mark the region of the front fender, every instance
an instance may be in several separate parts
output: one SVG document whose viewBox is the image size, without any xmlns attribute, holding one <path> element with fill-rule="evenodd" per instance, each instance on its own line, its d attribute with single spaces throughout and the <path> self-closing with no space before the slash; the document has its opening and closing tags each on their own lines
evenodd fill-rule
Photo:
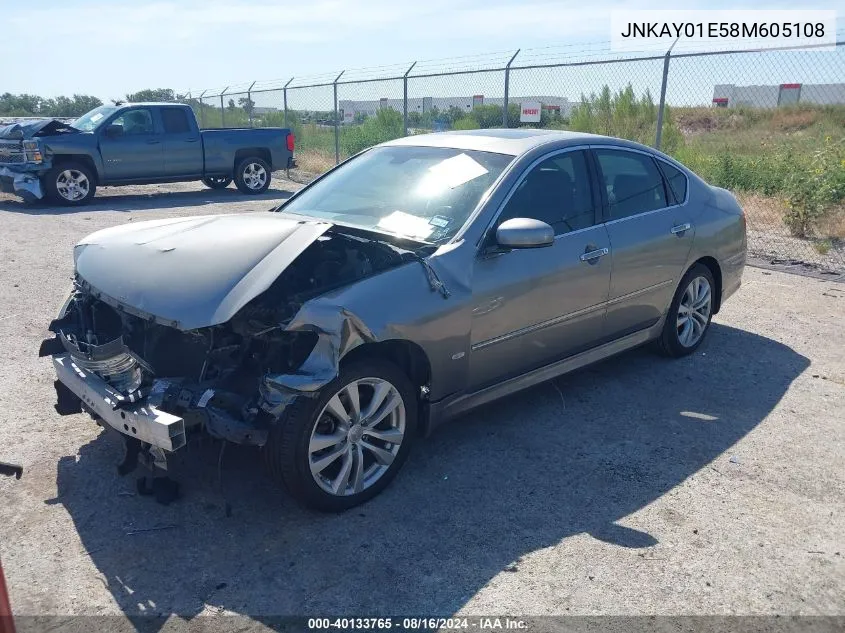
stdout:
<svg viewBox="0 0 845 633">
<path fill-rule="evenodd" d="M 43 137 L 45 155 L 54 162 L 71 159 L 84 160 L 93 166 L 98 182 L 102 182 L 104 172 L 102 158 L 100 154 L 97 137 L 91 133 L 81 133 L 58 137 Z"/>
<path fill-rule="evenodd" d="M 471 249 L 450 248 L 431 256 L 426 260 L 449 291 L 444 294 L 433 286 L 421 262 L 410 261 L 401 266 L 314 299 L 304 304 L 286 327 L 288 331 L 317 333 L 317 342 L 311 353 L 297 371 L 289 374 L 265 376 L 262 387 L 263 407 L 271 413 L 277 412 L 294 395 L 313 395 L 337 376 L 341 360 L 361 344 L 395 340 L 408 340 L 421 347 L 431 366 L 430 400 L 437 400 L 465 388 L 468 376 L 471 317 L 471 296 L 468 283 L 463 274 L 452 272 L 472 270 L 471 261 L 461 263 Z"/>
</svg>

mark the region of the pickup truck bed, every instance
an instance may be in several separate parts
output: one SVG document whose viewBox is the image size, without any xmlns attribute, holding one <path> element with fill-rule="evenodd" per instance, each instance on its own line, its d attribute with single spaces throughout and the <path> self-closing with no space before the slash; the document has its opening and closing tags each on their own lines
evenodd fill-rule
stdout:
<svg viewBox="0 0 845 633">
<path fill-rule="evenodd" d="M 234 180 L 239 190 L 247 194 L 260 194 L 269 187 L 272 171 L 293 168 L 294 136 L 287 128 L 232 128 L 200 130 L 192 109 L 188 105 L 169 103 L 142 103 L 99 107 L 74 121 L 72 125 L 53 120 L 38 121 L 0 128 L 0 188 L 31 201 L 47 196 L 62 204 L 77 205 L 91 201 L 98 185 L 141 184 L 201 180 L 211 188 L 224 188 Z"/>
</svg>

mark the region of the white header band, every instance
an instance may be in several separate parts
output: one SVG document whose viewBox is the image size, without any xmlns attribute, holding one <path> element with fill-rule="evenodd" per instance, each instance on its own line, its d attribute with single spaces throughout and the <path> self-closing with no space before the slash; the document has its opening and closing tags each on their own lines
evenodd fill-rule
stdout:
<svg viewBox="0 0 845 633">
<path fill-rule="evenodd" d="M 611 48 L 612 52 L 656 51 L 665 52 L 677 41 L 677 51 L 711 51 L 809 46 L 819 46 L 821 50 L 835 50 L 836 36 L 836 12 L 832 10 L 618 10 L 611 13 Z"/>
</svg>

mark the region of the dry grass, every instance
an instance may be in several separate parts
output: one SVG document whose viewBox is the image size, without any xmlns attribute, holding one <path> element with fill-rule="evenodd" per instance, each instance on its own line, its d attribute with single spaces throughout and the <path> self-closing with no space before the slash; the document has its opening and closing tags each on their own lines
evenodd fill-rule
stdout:
<svg viewBox="0 0 845 633">
<path fill-rule="evenodd" d="M 817 230 L 823 236 L 840 240 L 845 240 L 845 205 L 838 205 L 832 209 L 822 218 L 817 223 Z"/>
<path fill-rule="evenodd" d="M 786 210 L 785 203 L 779 198 L 750 193 L 737 193 L 737 198 L 745 212 L 749 228 L 753 230 L 763 231 L 789 235 L 789 231 L 782 221 Z M 834 207 L 823 217 L 816 221 L 813 233 L 815 238 L 823 240 L 845 240 L 845 204 Z"/>
<path fill-rule="evenodd" d="M 692 137 L 700 134 L 747 127 L 743 113 L 736 110 L 707 107 L 695 107 L 693 108 L 680 108 L 673 111 L 678 126 L 685 137 Z"/>
<path fill-rule="evenodd" d="M 322 174 L 335 166 L 335 158 L 334 154 L 318 150 L 306 149 L 304 150 L 297 150 L 295 154 L 298 168 L 304 172 L 315 174 Z"/>
<path fill-rule="evenodd" d="M 818 122 L 821 114 L 818 110 L 785 108 L 787 109 L 774 109 L 770 123 L 771 127 L 784 132 L 801 130 L 809 128 Z"/>
<path fill-rule="evenodd" d="M 785 205 L 780 199 L 751 193 L 737 193 L 737 198 L 746 215 L 748 226 L 752 229 L 789 233 L 782 220 L 785 210 Z"/>
</svg>

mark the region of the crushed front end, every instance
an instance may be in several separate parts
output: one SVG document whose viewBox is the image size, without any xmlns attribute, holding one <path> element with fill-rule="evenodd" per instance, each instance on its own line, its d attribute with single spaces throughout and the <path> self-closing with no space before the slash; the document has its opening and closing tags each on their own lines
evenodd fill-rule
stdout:
<svg viewBox="0 0 845 633">
<path fill-rule="evenodd" d="M 315 343 L 316 334 L 291 332 L 257 323 L 246 314 L 223 324 L 184 332 L 129 313 L 104 301 L 83 283 L 78 283 L 59 315 L 49 326 L 56 336 L 43 342 L 40 355 L 51 355 L 57 375 L 58 412 L 63 413 L 88 412 L 96 419 L 138 442 L 160 467 L 166 463 L 166 454 L 184 446 L 190 433 L 205 431 L 212 436 L 241 444 L 263 445 L 268 437 L 269 417 L 259 406 L 259 387 L 263 375 L 289 372 L 301 364 Z"/>
<path fill-rule="evenodd" d="M 37 139 L 6 139 L 0 138 L 0 191 L 21 196 L 25 200 L 30 202 L 43 198 L 44 194 L 40 178 L 49 168 L 50 164 L 45 158 L 39 143 Z"/>
<path fill-rule="evenodd" d="M 79 130 L 61 121 L 52 118 L 0 126 L 0 191 L 20 195 L 25 201 L 32 202 L 45 197 L 40 178 L 52 167 L 51 153 L 46 146 L 44 137 L 55 135 L 78 134 Z"/>
<path fill-rule="evenodd" d="M 51 356 L 57 375 L 57 411 L 63 415 L 87 411 L 100 423 L 126 436 L 130 454 L 139 454 L 154 465 L 166 466 L 166 455 L 184 447 L 192 434 L 206 433 L 213 437 L 240 444 L 263 446 L 286 403 L 296 396 L 313 397 L 321 384 L 328 382 L 337 371 L 338 353 L 358 339 L 351 336 L 352 320 L 338 327 L 296 321 L 304 304 L 324 293 L 412 260 L 406 251 L 380 242 L 332 232 L 314 241 L 262 292 L 251 299 L 226 322 L 182 330 L 178 321 L 165 319 L 118 300 L 91 285 L 77 273 L 73 291 L 48 329 L 56 335 L 41 344 L 40 356 Z M 139 298 L 138 306 L 152 303 L 147 295 Z M 124 470 L 135 464 L 122 464 Z"/>
</svg>

